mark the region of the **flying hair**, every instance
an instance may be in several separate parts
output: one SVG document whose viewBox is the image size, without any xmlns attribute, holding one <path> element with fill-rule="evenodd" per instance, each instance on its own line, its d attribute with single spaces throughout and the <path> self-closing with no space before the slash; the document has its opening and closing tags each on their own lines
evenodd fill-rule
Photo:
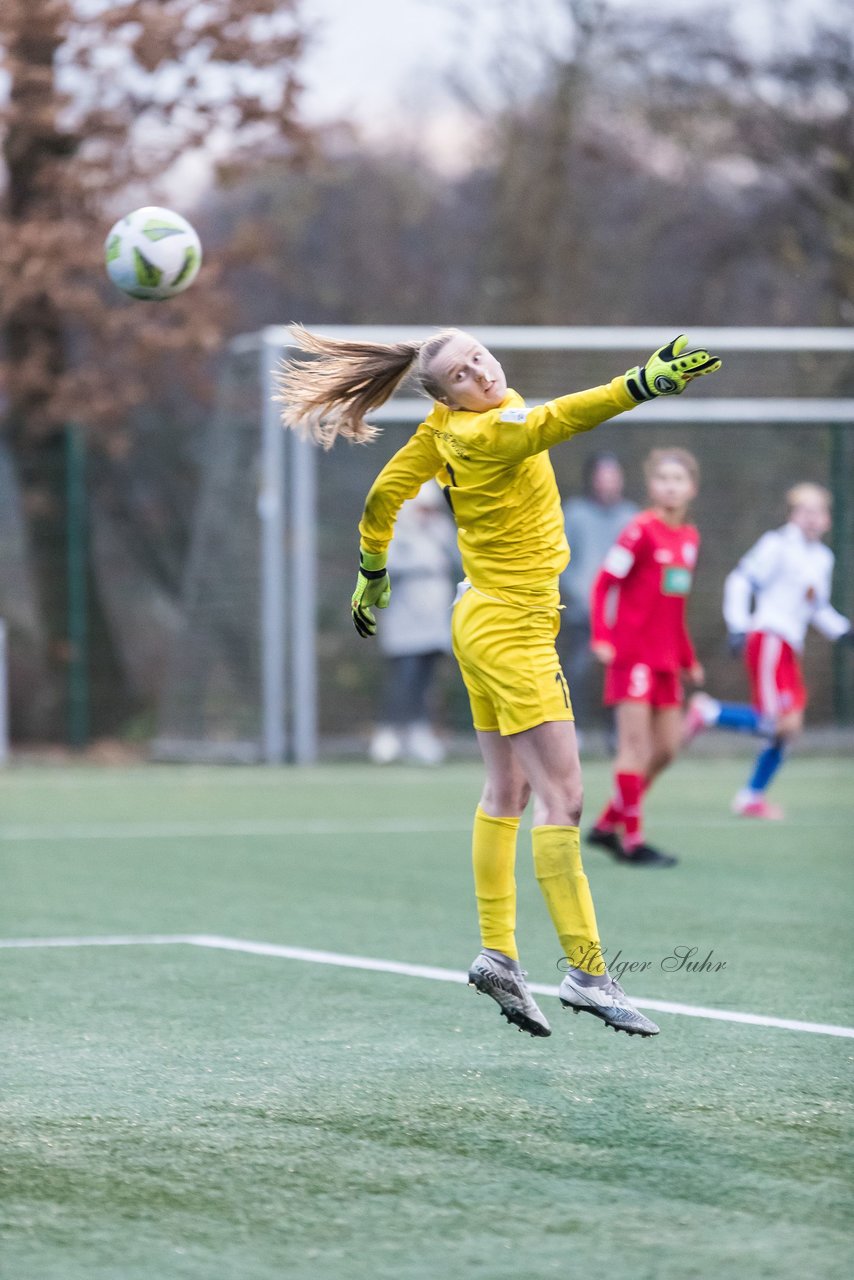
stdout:
<svg viewBox="0 0 854 1280">
<path fill-rule="evenodd" d="M 419 391 L 433 399 L 442 399 L 445 389 L 430 373 L 431 362 L 445 344 L 460 331 L 453 329 L 442 330 L 425 341 L 380 343 L 329 338 L 311 332 L 300 324 L 292 324 L 290 330 L 296 346 L 311 358 L 291 358 L 282 361 L 275 376 L 276 393 L 272 398 L 282 406 L 281 417 L 284 426 L 298 431 L 329 450 L 340 435 L 354 443 L 369 443 L 380 431 L 366 421 L 366 415 L 386 402 L 407 376 L 411 375 Z"/>
</svg>

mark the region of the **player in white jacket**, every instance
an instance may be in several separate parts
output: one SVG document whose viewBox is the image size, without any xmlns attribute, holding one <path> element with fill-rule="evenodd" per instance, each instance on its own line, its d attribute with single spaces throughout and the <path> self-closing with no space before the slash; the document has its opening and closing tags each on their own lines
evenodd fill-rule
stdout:
<svg viewBox="0 0 854 1280">
<path fill-rule="evenodd" d="M 819 485 L 802 482 L 787 492 L 788 522 L 781 528 L 765 533 L 743 557 L 725 580 L 723 610 L 732 653 L 743 653 L 751 683 L 752 705 L 726 704 L 699 692 L 691 699 L 685 725 L 686 742 L 702 729 L 717 726 L 746 730 L 771 738 L 757 757 L 747 786 L 736 795 L 732 809 L 743 817 L 780 818 L 783 811 L 766 801 L 766 790 L 781 764 L 786 746 L 801 730 L 807 698 L 800 663 L 807 628 L 812 625 L 830 640 L 852 643 L 852 623 L 830 604 L 834 555 L 822 540 L 831 527 L 831 494 Z"/>
</svg>

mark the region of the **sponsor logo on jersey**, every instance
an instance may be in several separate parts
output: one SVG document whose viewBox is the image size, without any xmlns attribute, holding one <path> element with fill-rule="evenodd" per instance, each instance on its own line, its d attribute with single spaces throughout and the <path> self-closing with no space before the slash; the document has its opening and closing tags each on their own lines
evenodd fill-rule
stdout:
<svg viewBox="0 0 854 1280">
<path fill-rule="evenodd" d="M 443 440 L 455 454 L 458 457 L 467 461 L 470 460 L 470 455 L 464 451 L 456 437 L 451 433 L 431 426 L 429 429 L 436 439 Z"/>
<path fill-rule="evenodd" d="M 503 410 L 499 417 L 498 421 L 502 423 L 509 423 L 520 424 L 526 421 L 528 410 L 523 406 L 522 408 L 510 408 Z"/>
<path fill-rule="evenodd" d="M 686 596 L 690 593 L 692 582 L 692 573 L 690 569 L 679 566 L 669 566 L 663 570 L 661 587 L 663 595 L 672 596 Z"/>
<path fill-rule="evenodd" d="M 671 563 L 673 559 L 673 553 L 669 550 L 665 548 L 659 548 L 654 551 L 654 559 L 660 563 Z"/>
<path fill-rule="evenodd" d="M 696 564 L 697 554 L 697 546 L 693 543 L 687 542 L 682 545 L 682 554 L 685 564 L 692 568 Z"/>
</svg>

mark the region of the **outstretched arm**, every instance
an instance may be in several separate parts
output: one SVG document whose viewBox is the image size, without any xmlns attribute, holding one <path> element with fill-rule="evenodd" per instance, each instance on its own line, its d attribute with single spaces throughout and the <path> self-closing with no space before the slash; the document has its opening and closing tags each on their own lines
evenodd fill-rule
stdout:
<svg viewBox="0 0 854 1280">
<path fill-rule="evenodd" d="M 644 366 L 636 366 L 607 384 L 559 398 L 528 410 L 516 409 L 505 410 L 498 416 L 498 422 L 507 423 L 506 440 L 503 451 L 508 460 L 517 461 L 552 447 L 578 433 L 587 431 L 612 417 L 645 401 L 666 395 L 680 394 L 693 379 L 720 369 L 721 360 L 700 349 L 686 351 L 687 336 L 681 335 L 649 356 Z"/>
</svg>

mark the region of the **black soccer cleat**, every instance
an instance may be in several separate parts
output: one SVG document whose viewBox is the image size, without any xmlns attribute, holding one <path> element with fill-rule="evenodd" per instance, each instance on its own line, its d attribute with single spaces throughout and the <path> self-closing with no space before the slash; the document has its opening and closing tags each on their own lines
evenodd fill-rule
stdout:
<svg viewBox="0 0 854 1280">
<path fill-rule="evenodd" d="M 624 850 L 621 860 L 624 864 L 644 867 L 657 868 L 672 867 L 678 863 L 678 858 L 673 855 L 664 853 L 645 843 L 642 843 L 631 850 Z"/>
<path fill-rule="evenodd" d="M 615 831 L 606 831 L 594 826 L 585 835 L 586 842 L 601 848 L 612 854 L 616 860 L 623 861 L 625 857 L 625 852 L 620 838 Z"/>
</svg>

